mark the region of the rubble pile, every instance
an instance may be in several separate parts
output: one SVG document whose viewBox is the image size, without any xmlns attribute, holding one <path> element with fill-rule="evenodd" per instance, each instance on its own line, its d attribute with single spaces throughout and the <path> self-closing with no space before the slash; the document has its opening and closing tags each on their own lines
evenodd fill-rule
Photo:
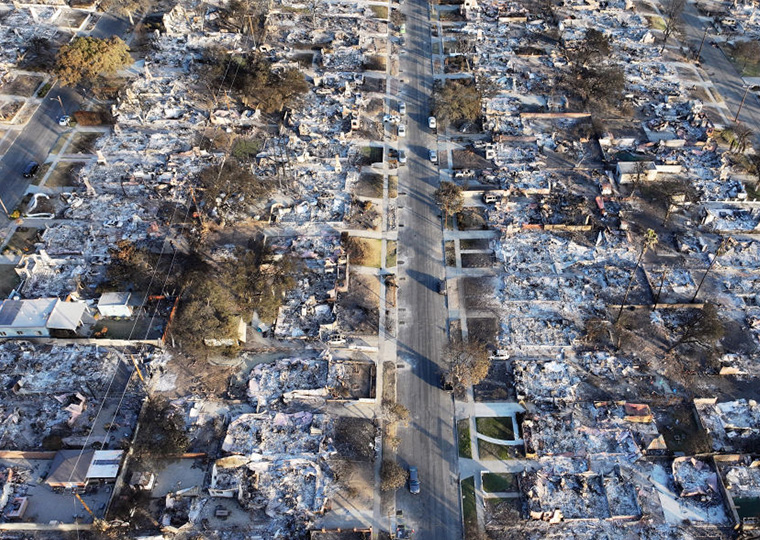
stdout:
<svg viewBox="0 0 760 540">
<path fill-rule="evenodd" d="M 689 454 L 705 452 L 710 440 L 717 453 L 750 452 L 757 439 L 754 403 L 742 389 L 758 371 L 760 323 L 755 274 L 760 264 L 755 238 L 760 221 L 747 172 L 738 163 L 735 133 L 723 125 L 727 115 L 704 71 L 691 64 L 686 42 L 660 48 L 662 12 L 650 6 L 621 1 L 601 2 L 569 1 L 547 8 L 508 1 L 465 1 L 457 10 L 465 22 L 444 24 L 440 40 L 434 31 L 433 44 L 443 49 L 444 80 L 454 76 L 475 81 L 484 91 L 481 103 L 482 136 L 471 146 L 488 163 L 466 175 L 454 165 L 452 179 L 469 190 L 483 189 L 483 200 L 467 204 L 485 208 L 486 224 L 500 235 L 489 243 L 497 261 L 499 331 L 493 345 L 510 369 L 517 399 L 527 411 L 522 425 L 526 456 L 539 460 L 543 468 L 520 476 L 520 488 L 532 525 L 490 520 L 485 528 L 497 538 L 624 537 L 633 533 L 653 538 L 688 537 L 687 519 L 723 537 L 718 528 L 730 522 L 712 462 Z M 721 339 L 679 341 L 706 302 L 718 307 Z M 620 70 L 621 94 L 605 106 L 582 86 L 596 70 Z M 472 48 L 467 69 L 453 68 L 463 46 Z M 467 125 L 447 129 L 451 140 L 467 139 Z M 659 237 L 655 246 L 643 246 L 644 235 L 650 227 Z M 567 468 L 562 456 L 576 458 L 582 466 Z M 672 405 L 684 407 L 684 417 L 674 416 Z M 618 520 L 631 522 L 625 531 L 616 529 Z M 616 109 L 616 116 L 599 112 L 608 105 Z M 748 10 L 737 9 L 742 24 L 746 23 Z M 731 398 L 706 398 L 725 391 Z M 686 457 L 659 462 L 673 453 Z"/>
<path fill-rule="evenodd" d="M 336 319 L 334 312 L 338 289 L 344 286 L 347 279 L 347 260 L 340 244 L 339 237 L 331 235 L 276 239 L 271 245 L 275 253 L 289 253 L 297 257 L 303 263 L 303 271 L 297 287 L 293 290 L 280 308 L 275 327 L 275 336 L 279 338 L 319 338 L 323 330 L 329 331 Z"/>
<path fill-rule="evenodd" d="M 232 454 L 274 456 L 291 455 L 318 454 L 325 451 L 325 433 L 329 432 L 331 419 L 323 414 L 315 414 L 305 411 L 300 411 L 294 413 L 274 412 L 241 415 L 230 423 L 222 445 L 224 451 Z"/>
<path fill-rule="evenodd" d="M 6 341 L 1 345 L 0 380 L 4 389 L 0 414 L 0 447 L 7 449 L 39 448 L 47 437 L 55 435 L 77 447 L 78 441 L 90 432 L 95 442 L 105 431 L 103 425 L 114 422 L 121 428 L 112 432 L 112 436 L 127 436 L 134 427 L 141 402 L 138 396 L 126 398 L 116 416 L 95 415 L 103 400 L 122 385 L 127 385 L 126 376 L 132 364 L 120 350 L 92 345 L 52 345 L 34 344 L 24 341 Z M 141 356 L 147 361 L 153 353 L 146 350 Z M 92 422 L 98 420 L 94 430 Z"/>
<path fill-rule="evenodd" d="M 719 402 L 715 399 L 696 399 L 695 404 L 700 421 L 712 439 L 713 449 L 717 452 L 741 452 L 748 451 L 756 445 L 760 436 L 760 408 L 755 400 L 742 399 L 728 402 Z"/>
<path fill-rule="evenodd" d="M 327 392 L 328 362 L 323 360 L 313 360 L 296 358 L 279 360 L 273 364 L 258 364 L 251 372 L 248 384 L 248 395 L 252 402 L 261 407 L 275 407 L 280 399 L 286 404 L 294 399 L 324 397 Z"/>
</svg>

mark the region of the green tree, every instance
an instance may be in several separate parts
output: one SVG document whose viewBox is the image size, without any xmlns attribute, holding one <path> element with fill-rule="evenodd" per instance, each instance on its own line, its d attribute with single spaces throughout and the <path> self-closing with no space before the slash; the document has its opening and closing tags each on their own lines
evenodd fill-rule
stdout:
<svg viewBox="0 0 760 540">
<path fill-rule="evenodd" d="M 601 31 L 592 28 L 588 29 L 584 39 L 577 48 L 569 53 L 570 60 L 578 67 L 582 67 L 592 60 L 608 57 L 611 51 L 609 40 Z"/>
<path fill-rule="evenodd" d="M 733 50 L 734 56 L 743 63 L 742 69 L 746 68 L 747 63 L 760 61 L 760 43 L 756 40 L 750 40 L 746 41 L 742 41 L 736 44 Z"/>
<path fill-rule="evenodd" d="M 54 70 L 61 84 L 65 86 L 72 86 L 84 81 L 91 81 L 100 75 L 111 75 L 132 64 L 128 46 L 117 36 L 105 39 L 79 36 L 71 42 L 61 47 L 56 58 L 56 65 Z"/>
<path fill-rule="evenodd" d="M 188 280 L 188 285 L 184 293 L 181 297 L 176 315 L 170 327 L 171 335 L 179 341 L 179 346 L 186 352 L 194 354 L 205 350 L 204 339 L 226 340 L 236 337 L 241 310 L 239 305 L 230 288 L 215 275 L 206 273 L 198 273 Z"/>
<path fill-rule="evenodd" d="M 462 188 L 456 184 L 448 181 L 442 181 L 439 187 L 434 193 L 434 200 L 444 213 L 445 219 L 448 220 L 448 217 L 461 211 L 464 205 L 464 199 L 462 193 Z"/>
<path fill-rule="evenodd" d="M 204 56 L 205 69 L 202 75 L 213 88 L 224 90 L 231 89 L 245 106 L 258 108 L 267 113 L 280 112 L 284 108 L 293 104 L 297 98 L 309 90 L 309 86 L 300 70 L 292 68 L 273 71 L 271 61 L 257 53 L 230 56 L 220 48 L 213 48 L 208 50 Z"/>
<path fill-rule="evenodd" d="M 481 115 L 481 95 L 476 85 L 467 83 L 457 80 L 450 80 L 445 82 L 442 88 L 434 93 L 434 114 L 440 126 L 458 125 L 464 122 L 475 122 Z"/>
<path fill-rule="evenodd" d="M 226 158 L 222 164 L 210 166 L 204 169 L 199 173 L 198 178 L 206 206 L 209 211 L 222 206 L 232 198 L 242 198 L 242 204 L 250 203 L 254 200 L 269 194 L 274 186 L 261 180 L 252 173 L 249 168 L 242 166 L 236 159 Z"/>
<path fill-rule="evenodd" d="M 274 322 L 285 295 L 297 285 L 296 277 L 302 273 L 302 262 L 291 254 L 275 255 L 269 246 L 258 238 L 250 244 L 249 249 L 238 249 L 233 260 L 223 265 L 219 271 L 219 280 L 228 288 L 235 299 L 240 311 L 247 321 L 255 310 L 263 322 Z"/>
<path fill-rule="evenodd" d="M 483 343 L 476 341 L 452 343 L 444 353 L 444 361 L 448 367 L 444 375 L 444 380 L 453 388 L 464 386 L 476 385 L 486 377 L 490 368 L 491 362 L 488 351 Z"/>
<path fill-rule="evenodd" d="M 623 69 L 618 65 L 603 65 L 586 67 L 580 66 L 573 70 L 573 78 L 571 87 L 586 104 L 595 102 L 608 105 L 615 105 L 620 99 L 625 86 L 625 75 Z"/>
<path fill-rule="evenodd" d="M 635 266 L 632 271 L 628 284 L 615 321 L 617 323 L 622 315 L 624 308 L 626 304 L 635 279 L 636 274 L 639 268 L 644 255 L 647 251 L 652 249 L 658 244 L 658 235 L 653 229 L 647 229 L 643 239 L 641 250 Z"/>
<path fill-rule="evenodd" d="M 133 446 L 133 451 L 138 458 L 153 457 L 164 457 L 185 453 L 189 443 L 185 428 L 183 412 L 163 397 L 153 396 L 146 399 L 140 415 L 138 431 Z"/>
</svg>

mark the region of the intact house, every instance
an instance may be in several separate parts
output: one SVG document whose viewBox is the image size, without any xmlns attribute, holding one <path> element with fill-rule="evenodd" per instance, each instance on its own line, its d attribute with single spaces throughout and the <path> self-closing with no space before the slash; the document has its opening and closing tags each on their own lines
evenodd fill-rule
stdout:
<svg viewBox="0 0 760 540">
<path fill-rule="evenodd" d="M 116 480 L 124 453 L 124 450 L 86 450 L 73 449 L 69 450 L 60 450 L 56 454 L 45 482 L 51 488 L 79 490 L 94 482 L 112 482 Z"/>
<path fill-rule="evenodd" d="M 74 337 L 83 335 L 84 327 L 93 321 L 84 302 L 66 302 L 56 298 L 42 298 L 40 299 L 6 299 L 0 305 L 0 338 L 10 337 L 14 338 L 31 337 Z"/>
<path fill-rule="evenodd" d="M 128 318 L 132 316 L 133 309 L 130 303 L 131 293 L 127 292 L 106 292 L 101 295 L 97 305 L 98 311 L 102 317 L 115 318 Z"/>
</svg>

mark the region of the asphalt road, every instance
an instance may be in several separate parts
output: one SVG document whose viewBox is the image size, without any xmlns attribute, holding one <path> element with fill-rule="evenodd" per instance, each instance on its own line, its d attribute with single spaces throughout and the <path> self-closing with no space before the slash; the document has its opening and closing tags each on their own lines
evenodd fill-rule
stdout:
<svg viewBox="0 0 760 540">
<path fill-rule="evenodd" d="M 26 164 L 32 161 L 43 163 L 60 135 L 69 128 L 58 126 L 57 119 L 64 112 L 70 114 L 81 107 L 85 99 L 74 89 L 55 86 L 41 104 L 33 116 L 0 161 L 0 198 L 10 213 L 14 210 L 22 199 L 30 183 L 29 179 L 22 177 L 22 171 Z M 98 22 L 90 35 L 96 37 L 110 37 L 116 35 L 123 36 L 129 28 L 128 21 L 105 14 Z M 7 221 L 4 213 L 0 213 L 0 224 Z M 60 95 L 62 104 L 57 100 Z"/>
<path fill-rule="evenodd" d="M 422 493 L 412 496 L 407 489 L 397 491 L 397 509 L 403 510 L 406 522 L 416 530 L 416 539 L 462 539 L 457 470 L 457 452 L 454 436 L 452 397 L 438 387 L 441 369 L 441 354 L 447 343 L 445 297 L 438 293 L 438 284 L 444 277 L 442 224 L 432 196 L 439 183 L 437 168 L 429 161 L 428 150 L 434 148 L 437 140 L 427 127 L 432 89 L 432 70 L 428 3 L 424 0 L 407 0 L 402 9 L 407 16 L 405 42 L 400 57 L 402 88 L 400 98 L 407 103 L 407 135 L 401 144 L 407 147 L 408 162 L 399 175 L 399 236 L 399 308 L 398 367 L 398 400 L 410 409 L 411 415 L 409 427 L 400 431 L 399 463 L 418 467 Z"/>
<path fill-rule="evenodd" d="M 698 51 L 706 26 L 708 30 L 700 56 L 701 66 L 705 69 L 716 88 L 725 101 L 730 113 L 729 122 L 733 122 L 745 94 L 745 89 L 741 76 L 720 49 L 711 45 L 711 41 L 715 40 L 714 27 L 701 19 L 694 3 L 687 3 L 682 17 L 684 22 L 684 30 L 686 34 L 685 44 L 689 45 L 693 50 Z M 750 90 L 747 94 L 739 116 L 739 121 L 754 129 L 760 126 L 760 103 L 754 93 Z"/>
</svg>

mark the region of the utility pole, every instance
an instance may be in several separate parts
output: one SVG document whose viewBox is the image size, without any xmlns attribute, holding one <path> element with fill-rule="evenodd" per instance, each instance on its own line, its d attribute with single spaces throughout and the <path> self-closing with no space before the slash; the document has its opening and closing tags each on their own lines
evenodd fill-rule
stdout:
<svg viewBox="0 0 760 540">
<path fill-rule="evenodd" d="M 703 37 L 702 37 L 700 45 L 696 54 L 695 59 L 697 62 L 700 58 L 701 52 L 704 44 L 708 29 L 708 27 L 705 27 Z"/>
<path fill-rule="evenodd" d="M 745 91 L 739 107 L 738 110 L 734 119 L 734 123 L 737 123 L 741 111 L 746 99 L 747 94 L 750 88 L 748 84 L 746 87 L 745 85 Z"/>
</svg>

